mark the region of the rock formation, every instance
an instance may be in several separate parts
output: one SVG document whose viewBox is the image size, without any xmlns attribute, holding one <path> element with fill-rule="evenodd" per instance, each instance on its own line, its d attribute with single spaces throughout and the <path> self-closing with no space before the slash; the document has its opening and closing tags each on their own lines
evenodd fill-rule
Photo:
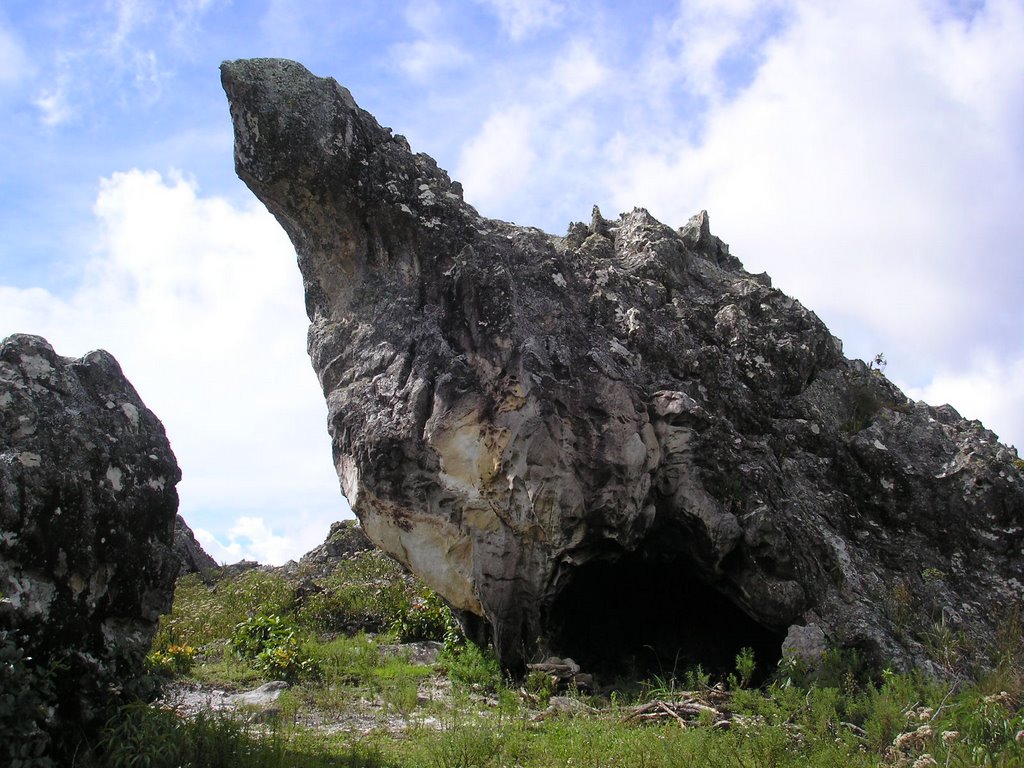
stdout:
<svg viewBox="0 0 1024 768">
<path fill-rule="evenodd" d="M 367 538 L 356 520 L 344 520 L 333 523 L 324 542 L 303 555 L 298 562 L 299 569 L 308 577 L 325 577 L 332 572 L 340 561 L 350 558 L 361 552 L 373 549 L 373 545 Z"/>
<path fill-rule="evenodd" d="M 174 552 L 179 562 L 178 577 L 190 573 L 199 573 L 219 567 L 217 563 L 202 547 L 196 539 L 192 530 L 179 513 L 175 518 L 173 544 Z"/>
<path fill-rule="evenodd" d="M 160 615 L 170 608 L 178 562 L 171 548 L 180 474 L 160 421 L 146 408 L 111 354 L 98 350 L 78 359 L 62 358 L 39 336 L 13 335 L 0 342 L 0 634 L 6 643 L 16 643 L 38 668 L 56 665 L 56 721 L 63 733 L 79 733 L 107 714 L 105 710 L 140 672 Z"/>
<path fill-rule="evenodd" d="M 236 171 L 291 236 L 305 284 L 309 352 L 327 401 L 335 462 L 344 490 L 369 537 L 443 595 L 478 636 L 490 636 L 502 661 L 511 667 L 548 650 L 595 664 L 635 653 L 661 653 L 663 664 L 745 644 L 776 655 L 789 628 L 814 627 L 831 646 L 860 646 L 877 659 L 903 666 L 931 664 L 925 641 L 938 622 L 984 646 L 1002 610 L 1024 598 L 1024 480 L 1016 453 L 977 422 L 965 421 L 951 408 L 911 402 L 876 369 L 843 356 L 841 345 L 813 313 L 772 286 L 769 276 L 749 274 L 710 229 L 706 212 L 674 231 L 639 208 L 608 221 L 595 208 L 590 223 L 573 223 L 563 237 L 480 217 L 443 170 L 357 106 L 348 89 L 284 60 L 244 60 L 221 66 L 234 127 Z"/>
</svg>

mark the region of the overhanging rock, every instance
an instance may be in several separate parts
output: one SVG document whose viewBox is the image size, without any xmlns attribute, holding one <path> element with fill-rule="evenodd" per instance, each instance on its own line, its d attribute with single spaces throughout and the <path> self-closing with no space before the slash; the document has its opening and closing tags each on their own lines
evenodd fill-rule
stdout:
<svg viewBox="0 0 1024 768">
<path fill-rule="evenodd" d="M 335 462 L 343 488 L 369 536 L 443 595 L 513 668 L 536 652 L 603 653 L 578 646 L 612 626 L 623 645 L 694 655 L 759 630 L 776 651 L 789 626 L 815 624 L 831 645 L 855 645 L 898 665 L 929 664 L 922 640 L 938 621 L 951 622 L 982 645 L 991 638 L 998 608 L 1021 601 L 1024 485 L 1016 454 L 979 423 L 965 421 L 950 408 L 911 402 L 881 374 L 843 356 L 840 343 L 808 309 L 775 289 L 766 275 L 750 275 L 711 230 L 705 212 L 675 231 L 638 209 L 608 221 L 597 212 L 561 237 L 480 217 L 444 171 L 358 107 L 348 90 L 285 60 L 244 60 L 221 66 L 234 124 L 236 171 L 288 231 L 298 255 L 310 321 L 309 352 L 328 404 Z"/>
</svg>

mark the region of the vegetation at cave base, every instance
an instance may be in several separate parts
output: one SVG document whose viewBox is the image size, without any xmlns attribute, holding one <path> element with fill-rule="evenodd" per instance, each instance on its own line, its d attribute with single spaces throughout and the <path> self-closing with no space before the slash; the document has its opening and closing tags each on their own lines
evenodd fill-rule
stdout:
<svg viewBox="0 0 1024 768">
<path fill-rule="evenodd" d="M 735 670 L 719 679 L 699 668 L 673 669 L 651 680 L 620 679 L 597 695 L 559 689 L 543 672 L 515 682 L 502 676 L 492 654 L 454 637 L 450 617 L 440 610 L 427 635 L 446 644 L 434 664 L 416 664 L 395 647 L 412 616 L 442 604 L 379 552 L 356 554 L 331 577 L 332 590 L 317 591 L 278 574 L 256 571 L 206 583 L 195 575 L 181 580 L 172 613 L 164 618 L 153 654 L 170 653 L 172 647 L 196 649 L 190 671 L 171 670 L 176 680 L 241 690 L 272 678 L 271 670 L 253 663 L 254 653 L 235 653 L 231 638 L 263 636 L 246 628 L 269 627 L 279 631 L 307 664 L 268 721 L 209 711 L 189 718 L 145 705 L 127 708 L 111 721 L 99 754 L 104 766 L 363 766 L 367 768 L 450 768 L 476 766 L 919 766 L 1024 766 L 1024 646 L 1019 612 L 1009 614 L 999 647 L 992 650 L 993 669 L 977 679 L 945 684 L 923 675 L 868 670 L 856 652 L 830 652 L 815 672 L 789 660 L 760 688 L 745 687 L 758 661 L 746 649 L 737 656 Z M 381 632 L 350 627 L 344 632 L 324 630 L 325 606 L 333 601 Z M 684 702 L 714 704 L 689 720 L 661 712 L 685 711 Z M 374 724 L 354 725 L 357 713 Z"/>
</svg>

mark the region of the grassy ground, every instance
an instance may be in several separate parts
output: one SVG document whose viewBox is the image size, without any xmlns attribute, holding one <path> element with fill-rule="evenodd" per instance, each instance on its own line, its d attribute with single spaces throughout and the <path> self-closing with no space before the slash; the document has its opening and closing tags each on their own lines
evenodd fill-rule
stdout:
<svg viewBox="0 0 1024 768">
<path fill-rule="evenodd" d="M 756 659 L 738 658 L 735 673 L 714 681 L 697 668 L 651 681 L 623 681 L 597 695 L 557 690 L 543 674 L 514 682 L 504 679 L 491 655 L 458 639 L 444 605 L 376 552 L 358 554 L 325 581 L 297 589 L 294 580 L 260 571 L 209 583 L 191 575 L 180 581 L 172 614 L 164 619 L 150 662 L 173 686 L 244 690 L 270 679 L 289 679 L 293 684 L 269 714 L 200 712 L 185 716 L 167 707 L 134 706 L 112 719 L 98 753 L 103 766 L 351 766 L 413 768 L 640 766 L 1024 766 L 1024 657 L 1019 617 L 1014 617 L 989 672 L 976 680 L 942 684 L 917 675 L 867 674 L 854 654 L 833 654 L 815 676 L 798 668 L 782 669 L 764 688 L 744 688 Z M 416 664 L 394 644 L 425 638 L 445 641 L 445 651 L 431 664 Z"/>
</svg>

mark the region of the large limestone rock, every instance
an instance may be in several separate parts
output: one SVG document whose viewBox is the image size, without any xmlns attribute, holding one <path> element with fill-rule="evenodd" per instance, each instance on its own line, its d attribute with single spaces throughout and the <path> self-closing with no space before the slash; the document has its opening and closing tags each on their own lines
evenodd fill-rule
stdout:
<svg viewBox="0 0 1024 768">
<path fill-rule="evenodd" d="M 236 172 L 281 222 L 296 247 L 310 321 L 309 352 L 326 396 L 337 474 L 368 536 L 440 592 L 479 634 L 489 634 L 503 662 L 514 667 L 534 653 L 554 651 L 595 663 L 649 650 L 668 664 L 736 645 L 756 645 L 776 655 L 790 627 L 814 626 L 831 646 L 855 645 L 898 665 L 929 665 L 928 635 L 939 623 L 984 648 L 1001 613 L 1024 597 L 1024 483 L 1016 453 L 977 422 L 964 421 L 953 409 L 911 402 L 877 370 L 843 356 L 841 345 L 810 310 L 772 287 L 768 276 L 747 274 L 701 213 L 675 231 L 638 209 L 606 221 L 595 208 L 590 223 L 573 223 L 563 238 L 479 216 L 443 170 L 357 106 L 348 90 L 287 60 L 248 60 L 221 66 L 234 126 Z"/>
<path fill-rule="evenodd" d="M 95 723 L 140 672 L 160 615 L 169 611 L 178 564 L 171 547 L 178 499 L 175 487 L 181 476 L 160 421 L 147 409 L 110 354 L 98 350 L 78 359 L 62 358 L 39 336 L 14 335 L 0 341 L 0 633 L 6 642 L 15 642 L 38 668 L 56 663 L 56 732 L 75 736 Z"/>
</svg>

